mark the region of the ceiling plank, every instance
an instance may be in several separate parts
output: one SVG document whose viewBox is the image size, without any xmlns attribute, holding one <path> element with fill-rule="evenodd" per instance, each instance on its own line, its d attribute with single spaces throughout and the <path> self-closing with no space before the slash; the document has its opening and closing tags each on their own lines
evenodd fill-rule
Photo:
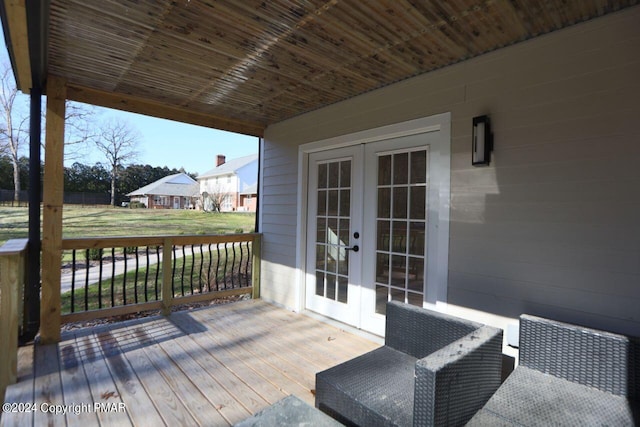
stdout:
<svg viewBox="0 0 640 427">
<path fill-rule="evenodd" d="M 69 84 L 67 92 L 68 99 L 79 102 L 131 112 L 161 118 L 232 132 L 259 137 L 263 136 L 265 125 L 258 123 L 237 120 L 196 112 L 187 108 L 181 108 L 174 106 L 155 102 L 129 95 L 101 91 L 76 85 Z"/>
<path fill-rule="evenodd" d="M 14 62 L 14 73 L 16 73 L 16 79 L 18 88 L 24 93 L 29 93 L 32 85 L 32 80 L 31 65 L 29 55 L 28 30 L 27 26 L 26 9 L 24 0 L 4 0 L 4 5 L 7 17 L 8 33 L 11 40 L 12 51 Z"/>
</svg>

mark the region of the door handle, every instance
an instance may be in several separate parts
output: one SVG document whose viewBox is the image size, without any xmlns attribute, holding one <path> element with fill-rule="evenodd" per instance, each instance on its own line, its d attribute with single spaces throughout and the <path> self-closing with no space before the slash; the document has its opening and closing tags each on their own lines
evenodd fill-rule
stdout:
<svg viewBox="0 0 640 427">
<path fill-rule="evenodd" d="M 359 247 L 358 245 L 354 245 L 354 246 L 350 248 L 348 247 L 344 249 L 348 251 L 351 250 L 354 252 L 358 252 L 359 251 Z"/>
</svg>

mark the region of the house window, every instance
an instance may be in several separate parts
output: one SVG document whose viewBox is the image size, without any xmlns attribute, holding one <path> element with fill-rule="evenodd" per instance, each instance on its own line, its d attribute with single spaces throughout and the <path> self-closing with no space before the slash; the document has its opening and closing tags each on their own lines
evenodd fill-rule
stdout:
<svg viewBox="0 0 640 427">
<path fill-rule="evenodd" d="M 161 206 L 167 206 L 168 204 L 168 198 L 165 196 L 154 196 L 154 205 Z"/>
</svg>

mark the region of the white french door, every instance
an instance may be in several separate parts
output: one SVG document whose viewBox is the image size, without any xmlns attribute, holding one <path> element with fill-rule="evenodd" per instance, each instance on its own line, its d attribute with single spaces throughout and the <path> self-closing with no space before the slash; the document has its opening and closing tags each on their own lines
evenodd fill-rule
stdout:
<svg viewBox="0 0 640 427">
<path fill-rule="evenodd" d="M 429 246 L 439 244 L 429 234 L 437 234 L 437 223 L 432 223 L 432 217 L 438 218 L 437 205 L 431 186 L 433 175 L 439 173 L 430 149 L 438 140 L 438 130 L 313 153 L 309 154 L 306 284 L 306 305 L 308 309 L 380 335 L 384 334 L 386 301 L 394 300 L 422 307 L 426 301 L 435 301 L 436 288 L 435 259 Z"/>
<path fill-rule="evenodd" d="M 359 293 L 361 268 L 362 180 L 362 148 L 357 146 L 310 154 L 309 159 L 306 285 L 306 304 L 307 308 L 345 323 L 356 326 L 359 322 Z"/>
</svg>

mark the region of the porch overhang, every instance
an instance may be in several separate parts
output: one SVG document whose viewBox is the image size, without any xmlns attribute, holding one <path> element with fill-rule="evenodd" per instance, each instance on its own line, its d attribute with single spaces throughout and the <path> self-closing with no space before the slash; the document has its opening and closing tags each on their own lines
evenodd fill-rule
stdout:
<svg viewBox="0 0 640 427">
<path fill-rule="evenodd" d="M 56 76 L 67 82 L 67 99 L 260 137 L 267 126 L 414 76 L 425 73 L 537 36 L 637 4 L 638 0 L 612 0 L 531 2 L 525 1 L 460 0 L 454 3 L 431 0 L 416 2 L 336 0 L 301 3 L 288 0 L 273 2 L 252 1 L 166 0 L 152 2 L 60 0 L 34 1 L 2 0 L 0 9 L 7 45 L 18 86 L 22 92 L 28 93 L 32 87 L 42 86 L 45 92 L 48 76 Z"/>
</svg>

